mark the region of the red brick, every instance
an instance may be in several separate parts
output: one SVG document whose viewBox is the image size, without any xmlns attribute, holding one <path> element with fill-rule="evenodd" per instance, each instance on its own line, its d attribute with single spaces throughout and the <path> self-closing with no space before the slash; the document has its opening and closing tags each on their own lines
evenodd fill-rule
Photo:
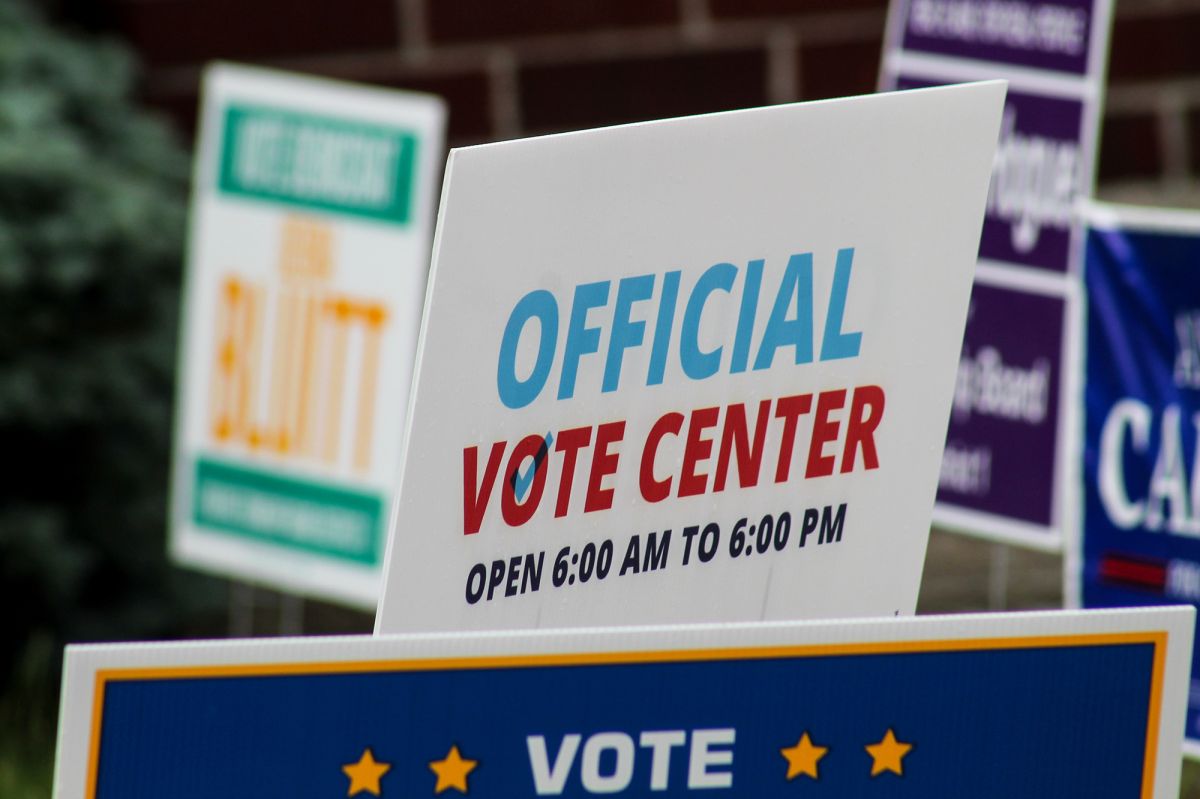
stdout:
<svg viewBox="0 0 1200 799">
<path fill-rule="evenodd" d="M 327 74 L 331 78 L 349 79 L 366 84 L 431 93 L 442 97 L 447 102 L 447 140 L 455 146 L 485 142 L 492 138 L 490 101 L 487 77 L 481 72 L 438 75 L 402 76 L 385 74 L 363 75 Z M 197 88 L 193 86 L 190 90 L 176 94 L 146 97 L 143 102 L 169 119 L 181 137 L 190 141 L 195 133 L 198 108 Z"/>
<path fill-rule="evenodd" d="M 522 118 L 529 132 L 574 129 L 765 105 L 766 63 L 764 51 L 743 50 L 579 63 L 528 67 L 521 71 L 520 84 Z"/>
<path fill-rule="evenodd" d="M 143 103 L 169 122 L 181 140 L 185 142 L 193 142 L 196 133 L 199 107 L 197 93 L 193 92 L 158 97 L 154 96 L 143 98 Z"/>
<path fill-rule="evenodd" d="M 1157 118 L 1150 114 L 1114 114 L 1104 118 L 1101 135 L 1101 147 L 1098 168 L 1098 181 L 1105 182 L 1159 177 L 1163 167 L 1160 150 Z"/>
<path fill-rule="evenodd" d="M 883 33 L 880 29 L 877 39 L 860 42 L 816 45 L 801 48 L 799 60 L 799 84 L 802 98 L 806 100 L 823 99 L 875 92 L 876 87 Z"/>
<path fill-rule="evenodd" d="M 480 143 L 492 139 L 491 106 L 488 79 L 482 72 L 424 76 L 370 79 L 374 83 L 391 87 L 431 93 L 441 96 L 447 102 L 447 138 L 452 146 Z"/>
<path fill-rule="evenodd" d="M 1110 61 L 1110 77 L 1115 82 L 1170 77 L 1200 73 L 1200 13 L 1193 12 L 1176 15 L 1123 19 L 1118 18 L 1114 30 Z"/>
<path fill-rule="evenodd" d="M 743 19 L 748 18 L 791 17 L 811 13 L 851 10 L 860 10 L 866 8 L 887 9 L 887 0 L 709 0 L 710 12 L 717 18 Z"/>
<path fill-rule="evenodd" d="M 462 42 L 567 33 L 588 32 L 607 29 L 626 29 L 631 27 L 670 24 L 678 21 L 677 0 L 518 0 L 514 3 L 497 0 L 428 0 L 427 8 L 430 35 L 436 42 Z"/>
<path fill-rule="evenodd" d="M 1194 175 L 1200 172 L 1200 109 L 1192 109 L 1188 114 L 1187 120 L 1190 140 L 1188 141 L 1189 149 L 1190 172 Z"/>
<path fill-rule="evenodd" d="M 150 64 L 174 64 L 197 63 L 219 58 L 236 59 L 260 59 L 351 50 L 389 48 L 397 45 L 397 19 L 393 0 L 243 0 L 122 0 L 113 4 L 115 27 Z"/>
</svg>

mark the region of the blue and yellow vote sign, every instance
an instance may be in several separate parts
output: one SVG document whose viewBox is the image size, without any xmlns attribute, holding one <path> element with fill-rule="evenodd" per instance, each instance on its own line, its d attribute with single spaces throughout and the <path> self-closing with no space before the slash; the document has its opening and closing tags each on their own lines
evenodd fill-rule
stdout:
<svg viewBox="0 0 1200 799">
<path fill-rule="evenodd" d="M 1097 796 L 1148 799 L 1176 794 L 1184 692 L 1194 612 L 1190 607 L 1145 611 L 1081 612 L 827 624 L 814 623 L 515 634 L 77 648 L 69 649 L 56 796 L 111 799 L 287 796 L 295 799 L 554 796 L 775 797 Z"/>
</svg>

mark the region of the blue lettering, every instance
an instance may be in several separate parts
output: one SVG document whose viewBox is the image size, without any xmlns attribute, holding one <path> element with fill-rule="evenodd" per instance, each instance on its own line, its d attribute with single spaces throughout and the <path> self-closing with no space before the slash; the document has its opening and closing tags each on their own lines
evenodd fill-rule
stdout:
<svg viewBox="0 0 1200 799">
<path fill-rule="evenodd" d="M 583 354 L 598 352 L 600 339 L 600 327 L 586 327 L 587 312 L 593 308 L 602 307 L 608 302 L 610 280 L 580 285 L 576 287 L 563 355 L 563 362 L 558 393 L 558 400 L 572 398 L 574 392 L 579 360 Z"/>
<path fill-rule="evenodd" d="M 843 333 L 842 329 L 845 305 L 849 287 L 854 253 L 854 248 L 844 248 L 838 250 L 834 278 L 822 342 L 821 361 L 858 357 L 860 349 L 861 332 Z"/>
<path fill-rule="evenodd" d="M 613 280 L 576 285 L 562 350 L 557 399 L 569 399 L 575 396 L 581 359 L 589 353 L 604 357 L 599 392 L 610 393 L 619 390 L 625 357 L 631 349 L 649 345 L 646 386 L 663 384 L 668 361 L 677 347 L 681 370 L 690 380 L 704 380 L 727 368 L 729 375 L 772 368 L 778 349 L 793 347 L 791 362 L 797 365 L 813 362 L 816 339 L 814 308 L 814 253 L 791 254 L 776 289 L 762 334 L 756 331 L 766 260 L 747 260 L 743 280 L 738 284 L 739 266 L 721 261 L 703 271 L 689 289 L 677 339 L 674 328 L 680 303 L 682 270 L 662 273 L 661 290 L 655 293 L 659 275 L 650 273 L 619 279 L 611 314 L 589 325 L 588 312 L 609 306 Z M 513 409 L 527 407 L 542 394 L 559 354 L 559 305 L 554 295 L 546 290 L 534 290 L 516 303 L 503 331 L 497 366 L 497 391 L 504 406 Z M 848 246 L 837 251 L 818 352 L 822 361 L 856 358 L 861 352 L 863 332 L 844 330 L 856 249 Z M 522 380 L 517 374 L 518 350 L 530 321 L 537 320 L 539 329 L 531 372 Z M 706 317 L 714 293 L 731 294 L 730 303 L 737 302 L 736 322 L 730 317 L 734 307 L 721 304 Z M 607 350 L 600 351 L 607 324 Z M 702 327 L 706 342 L 713 348 L 702 349 Z M 723 358 L 727 344 L 731 356 L 726 363 Z"/>
<path fill-rule="evenodd" d="M 730 373 L 740 373 L 745 371 L 747 364 L 759 297 L 764 263 L 761 258 L 748 262 L 730 366 Z"/>
<path fill-rule="evenodd" d="M 790 257 L 765 330 L 754 365 L 755 370 L 767 369 L 771 367 L 776 350 L 784 346 L 793 346 L 795 350 L 795 364 L 812 363 L 813 357 L 812 320 L 813 316 L 812 276 L 813 260 L 811 253 L 795 254 Z M 790 301 L 795 296 L 795 318 L 787 319 Z"/>
<path fill-rule="evenodd" d="M 654 284 L 654 276 L 648 274 L 635 277 L 623 278 L 619 283 L 602 384 L 602 392 L 615 391 L 619 383 L 624 351 L 631 347 L 639 346 L 644 342 L 645 321 L 632 322 L 629 318 L 632 303 L 647 300 L 652 296 Z"/>
<path fill-rule="evenodd" d="M 708 352 L 702 352 L 699 347 L 699 328 L 704 307 L 712 293 L 718 289 L 730 293 L 738 270 L 733 264 L 719 263 L 705 271 L 695 285 L 686 307 L 681 330 L 680 357 L 683 370 L 688 377 L 694 380 L 700 380 L 711 376 L 719 370 L 722 350 L 720 346 Z"/>
<path fill-rule="evenodd" d="M 514 307 L 504 330 L 498 359 L 497 386 L 500 399 L 505 406 L 512 409 L 523 408 L 534 401 L 544 386 L 554 359 L 558 329 L 558 307 L 553 294 L 545 290 L 535 290 L 525 295 Z M 522 382 L 516 376 L 516 354 L 521 334 L 527 322 L 536 317 L 540 324 L 540 335 L 537 355 L 534 367 L 528 378 Z"/>
<path fill-rule="evenodd" d="M 676 308 L 681 272 L 677 270 L 664 274 L 663 290 L 655 326 L 655 331 L 647 380 L 647 386 L 658 385 L 663 382 L 665 368 Z"/>
</svg>

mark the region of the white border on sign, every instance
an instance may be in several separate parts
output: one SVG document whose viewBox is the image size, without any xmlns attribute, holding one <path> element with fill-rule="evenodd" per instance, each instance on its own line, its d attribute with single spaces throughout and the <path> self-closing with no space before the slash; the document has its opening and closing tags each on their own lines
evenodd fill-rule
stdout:
<svg viewBox="0 0 1200 799">
<path fill-rule="evenodd" d="M 1108 203 L 1096 201 L 1081 201 L 1077 207 L 1079 216 L 1084 225 L 1100 229 L 1134 228 L 1151 232 L 1170 232 L 1200 233 L 1200 210 Z"/>
<path fill-rule="evenodd" d="M 1069 278 L 1070 297 L 1066 310 L 1062 360 L 1064 367 L 1063 381 L 1060 387 L 1060 434 L 1061 447 L 1057 456 L 1059 460 L 1056 477 L 1059 481 L 1058 504 L 1059 538 L 1063 569 L 1067 568 L 1072 538 L 1078 537 L 1082 497 L 1082 462 L 1084 438 L 1083 390 L 1085 337 L 1083 325 L 1085 300 L 1080 269 Z M 1064 584 L 1063 599 L 1065 608 L 1077 607 L 1071 604 Z M 1083 225 L 1076 219 L 1076 226 L 1080 233 L 1079 240 L 1083 241 Z"/>
<path fill-rule="evenodd" d="M 910 0 L 891 0 L 888 5 L 883 42 L 883 50 L 877 73 L 876 86 L 878 91 L 895 91 L 895 80 L 897 76 L 897 72 L 891 68 L 890 60 L 891 54 L 900 50 L 902 45 L 904 25 L 908 15 L 908 7 Z"/>
<path fill-rule="evenodd" d="M 1113 14 L 1115 0 L 1093 0 L 1089 50 L 1088 74 L 1095 79 L 1100 89 L 1099 94 L 1102 99 L 1104 94 L 1103 85 L 1106 79 L 1108 65 Z"/>
<path fill-rule="evenodd" d="M 1084 161 L 1089 167 L 1089 179 L 1083 202 L 1089 202 L 1094 197 L 1102 132 L 1101 126 L 1106 90 L 1114 0 L 1093 0 L 1093 14 L 1089 52 L 1088 78 L 1093 87 L 1093 96 L 1089 98 L 1083 122 L 1084 140 L 1081 144 L 1083 154 L 1088 160 Z M 1074 247 L 1069 264 L 1080 285 L 1081 292 L 1084 238 L 1084 223 L 1077 213 Z"/>
<path fill-rule="evenodd" d="M 1043 95 L 1057 98 L 1079 100 L 1087 103 L 1095 100 L 1101 91 L 1095 82 L 1084 76 L 1048 72 L 999 62 L 979 61 L 953 56 L 897 51 L 888 54 L 884 60 L 886 69 L 891 75 L 916 74 L 948 79 L 957 83 L 999 79 L 1009 80 L 1010 88 L 1022 91 L 1035 91 Z"/>
<path fill-rule="evenodd" d="M 1056 530 L 1039 525 L 1015 520 L 1007 517 L 964 508 L 953 504 L 935 504 L 932 516 L 932 524 L 942 530 L 1000 544 L 1015 544 L 1030 549 L 1051 553 L 1057 553 L 1061 547 L 1062 537 Z"/>
</svg>

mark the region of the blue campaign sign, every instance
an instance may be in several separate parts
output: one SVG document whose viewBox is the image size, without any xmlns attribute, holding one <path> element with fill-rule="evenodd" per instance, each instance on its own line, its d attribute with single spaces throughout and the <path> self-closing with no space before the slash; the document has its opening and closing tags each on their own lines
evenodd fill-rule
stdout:
<svg viewBox="0 0 1200 799">
<path fill-rule="evenodd" d="M 1200 471 L 1197 467 L 1197 430 L 1200 425 L 1200 214 L 1156 213 L 1097 207 L 1087 237 L 1085 281 L 1087 294 L 1085 404 L 1084 502 L 1079 583 L 1081 603 L 1089 607 L 1200 602 Z M 1192 688 L 1186 735 L 1200 754 L 1200 695 Z M 1200 676 L 1193 666 L 1193 687 Z"/>
<path fill-rule="evenodd" d="M 633 632 L 266 642 L 248 646 L 75 647 L 69 653 L 57 795 L 100 799 L 152 797 L 415 797 L 447 794 L 483 797 L 627 795 L 776 797 L 808 790 L 834 796 L 928 797 L 967 794 L 977 797 L 1166 796 L 1171 793 L 1171 757 L 1177 763 L 1181 716 L 1171 710 L 1190 652 L 1191 610 L 893 620 L 885 623 L 751 625 Z"/>
</svg>

